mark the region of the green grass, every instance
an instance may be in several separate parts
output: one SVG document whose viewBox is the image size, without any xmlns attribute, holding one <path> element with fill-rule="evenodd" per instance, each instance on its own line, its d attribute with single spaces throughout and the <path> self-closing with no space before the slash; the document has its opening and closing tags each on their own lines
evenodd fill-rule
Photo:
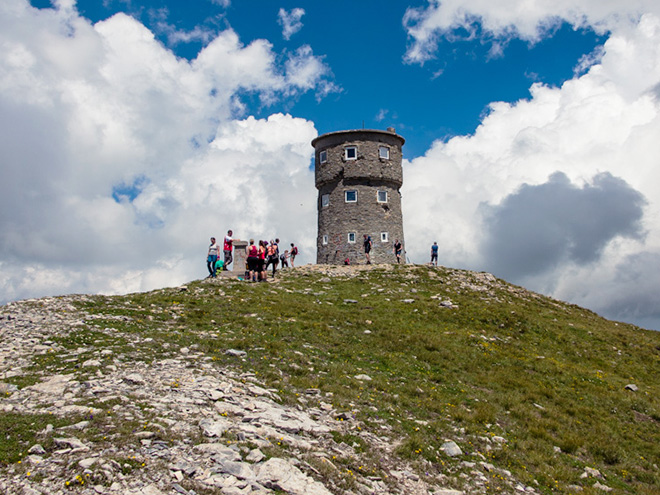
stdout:
<svg viewBox="0 0 660 495">
<path fill-rule="evenodd" d="M 289 403 L 314 405 L 321 400 L 352 416 L 358 428 L 383 435 L 398 441 L 397 454 L 431 475 L 461 473 L 460 460 L 485 460 L 527 484 L 536 480 L 541 493 L 565 492 L 570 484 L 585 484 L 580 478 L 586 465 L 600 470 L 617 493 L 648 494 L 660 492 L 660 473 L 656 464 L 660 458 L 660 333 L 606 320 L 585 309 L 533 294 L 500 281 L 486 284 L 479 274 L 441 268 L 397 266 L 360 272 L 357 276 L 332 276 L 304 269 L 285 272 L 277 284 L 251 284 L 225 280 L 192 282 L 184 293 L 173 288 L 119 297 L 89 297 L 80 307 L 103 318 L 89 321 L 68 344 L 71 348 L 101 345 L 117 354 L 147 362 L 167 357 L 185 345 L 212 358 L 216 364 L 252 373 Z M 466 456 L 451 460 L 439 450 L 447 437 L 456 440 Z M 340 438 L 368 460 L 370 448 L 357 434 Z M 131 346 L 131 337 L 152 338 L 155 345 Z M 248 352 L 243 360 L 225 354 L 228 347 Z M 495 491 L 505 483 L 495 475 L 490 486 Z M 459 307 L 450 309 L 438 304 L 447 298 Z M 638 384 L 638 393 L 623 389 L 627 383 Z M 304 394 L 309 387 L 322 391 L 317 397 Z M 341 470 L 353 472 L 359 467 L 339 464 Z M 370 375 L 371 382 L 354 379 L 357 374 Z M 362 468 L 377 471 L 376 462 Z M 505 444 L 491 440 L 503 436 Z"/>
</svg>

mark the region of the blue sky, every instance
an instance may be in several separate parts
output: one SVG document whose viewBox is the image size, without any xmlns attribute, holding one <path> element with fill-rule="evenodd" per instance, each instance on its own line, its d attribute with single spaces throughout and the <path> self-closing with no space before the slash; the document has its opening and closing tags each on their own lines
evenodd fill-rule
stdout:
<svg viewBox="0 0 660 495">
<path fill-rule="evenodd" d="M 311 140 L 320 134 L 344 129 L 393 127 L 406 139 L 402 191 L 406 256 L 413 263 L 427 263 L 431 242 L 438 241 L 442 265 L 488 272 L 531 289 L 593 309 L 608 317 L 660 329 L 660 157 L 660 4 L 655 0 L 606 1 L 430 0 L 410 2 L 321 2 L 198 0 L 193 2 L 124 0 L 4 0 L 0 5 L 0 184 L 0 301 L 72 292 L 117 293 L 173 285 L 204 276 L 205 245 L 210 235 L 221 237 L 230 227 L 239 238 L 279 238 L 300 245 L 302 263 L 315 261 L 316 209 Z"/>
<path fill-rule="evenodd" d="M 258 39 L 268 39 L 277 53 L 295 50 L 306 43 L 331 69 L 338 91 L 318 101 L 314 93 L 309 93 L 265 107 L 258 101 L 252 101 L 248 112 L 256 117 L 265 117 L 274 112 L 287 112 L 313 121 L 320 133 L 363 127 L 379 129 L 392 125 L 406 138 L 405 155 L 409 159 L 423 154 L 434 139 L 474 133 L 488 104 L 494 101 L 512 102 L 528 97 L 531 82 L 559 85 L 572 77 L 580 59 L 602 44 L 604 38 L 589 27 L 576 29 L 565 22 L 553 29 L 552 35 L 537 42 L 515 39 L 509 40 L 500 55 L 491 55 L 492 41 L 477 38 L 468 40 L 467 30 L 459 29 L 455 33 L 463 41 L 441 43 L 435 57 L 422 65 L 403 62 L 409 39 L 402 21 L 408 7 L 422 7 L 424 3 L 391 2 L 385 9 L 382 2 L 369 0 L 333 2 L 331 8 L 327 3 L 313 2 L 234 1 L 226 7 L 210 0 L 197 0 L 193 2 L 164 1 L 78 0 L 77 5 L 80 13 L 95 23 L 119 12 L 127 12 L 149 27 L 160 41 L 178 56 L 193 60 L 204 45 L 202 39 L 173 43 L 163 25 L 188 33 L 201 26 L 211 32 L 232 28 L 245 46 Z M 302 27 L 287 40 L 278 21 L 278 13 L 281 8 L 289 11 L 303 7 Z M 49 8 L 50 0 L 33 1 L 32 5 Z"/>
</svg>

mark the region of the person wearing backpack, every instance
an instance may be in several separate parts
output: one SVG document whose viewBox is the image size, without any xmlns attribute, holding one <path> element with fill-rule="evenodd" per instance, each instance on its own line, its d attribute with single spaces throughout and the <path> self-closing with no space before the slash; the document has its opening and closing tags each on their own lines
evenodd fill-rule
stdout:
<svg viewBox="0 0 660 495">
<path fill-rule="evenodd" d="M 278 250 L 277 244 L 272 239 L 267 248 L 267 260 L 265 269 L 267 273 L 268 266 L 272 264 L 272 277 L 275 278 L 276 269 L 279 261 Z"/>
<path fill-rule="evenodd" d="M 257 269 L 259 261 L 259 251 L 257 247 L 254 243 L 254 239 L 250 239 L 249 245 L 246 249 L 247 253 L 248 277 L 247 279 L 252 282 L 256 282 L 256 277 Z"/>
<path fill-rule="evenodd" d="M 291 243 L 290 258 L 291 263 L 291 267 L 295 267 L 294 263 L 295 257 L 296 257 L 298 253 L 298 248 L 293 244 L 295 243 Z"/>
</svg>

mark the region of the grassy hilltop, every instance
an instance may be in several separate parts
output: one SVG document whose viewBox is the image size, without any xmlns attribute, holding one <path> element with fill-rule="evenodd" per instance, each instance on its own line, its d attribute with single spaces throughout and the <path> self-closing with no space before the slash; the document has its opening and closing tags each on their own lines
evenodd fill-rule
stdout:
<svg viewBox="0 0 660 495">
<path fill-rule="evenodd" d="M 264 386 L 277 390 L 281 401 L 306 408 L 328 401 L 351 422 L 352 427 L 334 439 L 352 446 L 361 457 L 361 466 L 345 465 L 344 474 L 358 469 L 382 475 L 379 460 L 367 438 L 381 438 L 384 430 L 397 458 L 413 466 L 418 476 L 445 480 L 445 484 L 462 490 L 475 464 L 487 465 L 485 492 L 513 492 L 505 478 L 514 479 L 543 493 L 605 493 L 597 486 L 604 485 L 621 494 L 658 494 L 660 485 L 660 333 L 604 319 L 585 309 L 535 294 L 485 274 L 439 267 L 385 265 L 369 267 L 303 267 L 278 273 L 275 283 L 251 284 L 229 279 L 206 280 L 189 283 L 186 290 L 168 289 L 116 297 L 86 296 L 76 304 L 88 313 L 110 319 L 119 332 L 150 337 L 153 344 L 124 350 L 133 360 L 160 361 L 184 345 L 211 358 L 213 365 L 253 373 Z M 116 347 L 122 344 L 90 326 L 82 326 L 60 343 L 71 348 L 94 345 Z M 14 382 L 21 387 L 36 382 L 37 371 L 47 369 L 61 374 L 73 371 L 75 365 L 46 355 L 35 360 L 35 378 L 23 377 Z M 14 462 L 10 446 L 0 438 L 0 465 Z M 448 440 L 456 443 L 463 453 L 452 458 L 442 449 Z M 319 470 L 317 476 L 336 477 L 335 486 L 342 486 L 341 474 Z M 242 358 L 227 354 L 228 348 L 247 352 Z M 0 411 L 0 426 L 8 416 Z"/>
</svg>

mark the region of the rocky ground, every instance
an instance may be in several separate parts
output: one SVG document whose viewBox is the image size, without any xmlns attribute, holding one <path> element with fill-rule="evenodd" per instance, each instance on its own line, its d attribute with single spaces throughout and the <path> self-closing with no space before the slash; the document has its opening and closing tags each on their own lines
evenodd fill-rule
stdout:
<svg viewBox="0 0 660 495">
<path fill-rule="evenodd" d="M 392 453 L 397 440 L 389 437 L 386 424 L 378 434 L 363 430 L 350 411 L 336 411 L 330 397 L 321 396 L 318 390 L 306 390 L 315 407 L 283 406 L 275 390 L 264 388 L 257 376 L 220 368 L 213 360 L 191 348 L 172 349 L 152 361 L 130 358 L 111 346 L 89 343 L 73 350 L 61 345 L 62 338 L 84 327 L 116 339 L 118 330 L 94 323 L 100 316 L 84 314 L 76 304 L 88 296 L 68 296 L 10 303 L 0 309 L 0 414 L 37 415 L 54 419 L 34 421 L 37 435 L 25 448 L 25 455 L 18 461 L 0 467 L 0 493 L 29 495 L 74 493 L 89 494 L 257 494 L 276 493 L 305 494 L 357 493 L 370 494 L 441 494 L 483 493 L 488 475 L 511 476 L 476 458 L 463 461 L 468 472 L 458 484 L 450 479 L 426 478 Z M 379 474 L 364 472 L 356 446 L 334 441 L 349 434 L 358 435 L 370 445 L 370 456 L 378 456 Z M 136 350 L 161 345 L 133 332 L 122 336 Z M 74 364 L 72 373 L 51 374 L 44 365 L 47 359 Z M 510 479 L 511 493 L 535 491 Z M 354 459 L 350 470 L 336 459 Z M 225 350 L 243 360 L 243 351 Z M 449 441 L 446 455 L 457 455 Z M 128 317 L 103 315 L 103 320 Z M 24 386 L 14 385 L 25 378 Z M 447 487 L 462 486 L 461 491 Z"/>
</svg>

